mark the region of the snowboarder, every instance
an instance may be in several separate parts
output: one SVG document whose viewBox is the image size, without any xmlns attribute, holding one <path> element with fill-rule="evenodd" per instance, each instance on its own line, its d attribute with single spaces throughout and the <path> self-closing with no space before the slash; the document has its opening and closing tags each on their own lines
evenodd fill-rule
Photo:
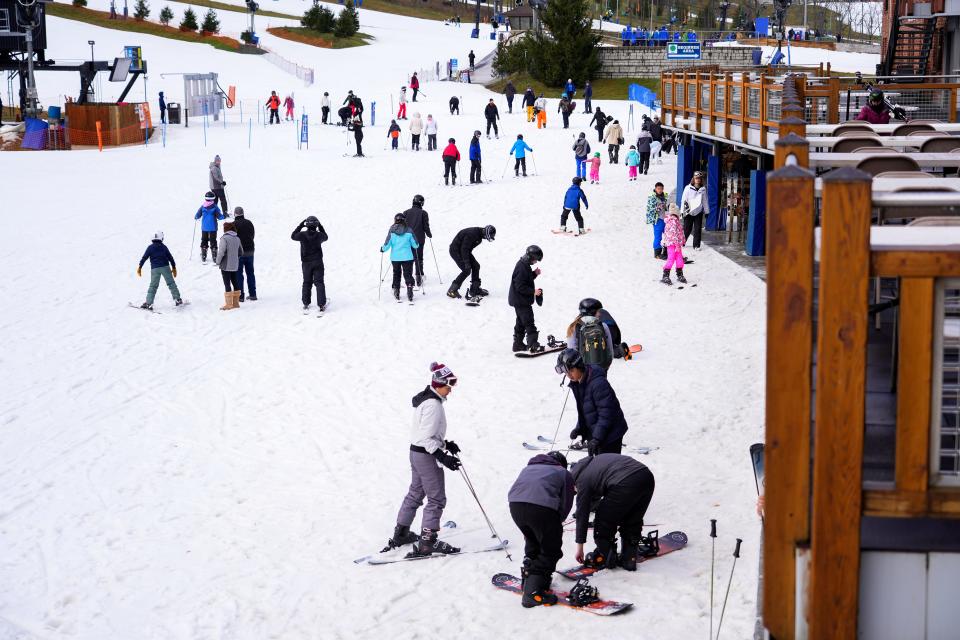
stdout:
<svg viewBox="0 0 960 640">
<path fill-rule="evenodd" d="M 705 174 L 701 171 L 695 171 L 690 183 L 686 185 L 682 193 L 680 206 L 682 206 L 684 243 L 693 234 L 693 250 L 699 250 L 701 245 L 701 236 L 704 214 L 710 213 L 705 183 Z"/>
<path fill-rule="evenodd" d="M 272 91 L 270 96 L 265 104 L 270 113 L 270 119 L 269 124 L 280 123 L 279 113 L 280 101 L 276 91 Z"/>
<path fill-rule="evenodd" d="M 644 124 L 638 136 L 636 147 L 639 157 L 638 173 L 647 175 L 649 170 L 651 150 L 651 146 L 653 139 L 649 129 L 651 128 L 648 124 Z"/>
<path fill-rule="evenodd" d="M 211 190 L 205 194 L 203 206 L 199 207 L 195 215 L 195 220 L 201 220 L 201 262 L 206 263 L 208 245 L 211 248 L 213 261 L 216 262 L 218 245 L 217 242 L 218 220 L 222 220 L 226 218 L 216 204 L 216 196 Z"/>
<path fill-rule="evenodd" d="M 567 376 L 570 381 L 568 385 L 576 401 L 578 420 L 576 425 L 569 435 L 572 440 L 581 437 L 586 444 L 590 455 L 601 453 L 620 453 L 622 446 L 622 439 L 628 428 L 624 415 L 614 391 L 607 380 L 606 371 L 602 366 L 586 364 L 582 355 L 576 349 L 566 348 L 559 355 L 555 369 L 559 374 Z"/>
<path fill-rule="evenodd" d="M 498 127 L 496 122 L 499 118 L 499 112 L 493 98 L 491 98 L 485 108 L 484 113 L 486 120 L 486 136 L 489 140 L 491 125 L 497 140 L 499 137 Z"/>
<path fill-rule="evenodd" d="M 475 55 L 472 49 L 471 49 L 469 55 L 468 53 L 468 58 L 470 67 L 469 67 L 471 71 L 474 71 L 475 67 Z"/>
<path fill-rule="evenodd" d="M 352 116 L 350 123 L 350 127 L 352 128 L 354 134 L 356 149 L 356 153 L 353 157 L 365 157 L 362 151 L 363 129 L 363 124 L 361 115 L 357 113 Z"/>
<path fill-rule="evenodd" d="M 539 276 L 541 272 L 539 268 L 531 268 L 543 259 L 543 253 L 539 246 L 533 245 L 526 248 L 525 253 L 518 261 L 512 274 L 507 303 L 515 309 L 516 319 L 513 335 L 513 353 L 528 350 L 532 353 L 539 353 L 545 349 L 538 341 L 538 331 L 535 325 L 535 320 L 532 307 L 535 301 L 542 305 L 543 289 L 535 287 L 535 278 Z M 526 335 L 526 346 L 523 342 Z"/>
<path fill-rule="evenodd" d="M 394 297 L 399 303 L 400 299 L 400 278 L 402 273 L 407 289 L 407 300 L 412 303 L 414 280 L 412 275 L 414 259 L 414 250 L 420 246 L 410 229 L 406 224 L 406 218 L 404 213 L 397 213 L 394 218 L 394 224 L 390 227 L 384 243 L 381 248 L 381 252 L 385 252 L 389 249 L 391 253 L 391 260 L 393 271 L 392 287 Z"/>
<path fill-rule="evenodd" d="M 599 184 L 600 180 L 600 168 L 602 163 L 599 152 L 595 152 L 593 156 L 590 160 L 590 184 Z"/>
<path fill-rule="evenodd" d="M 226 183 L 222 174 L 220 155 L 216 155 L 213 161 L 209 166 L 209 174 L 210 190 L 216 195 L 219 200 L 221 211 L 228 217 L 227 213 L 229 212 L 227 201 L 225 194 L 225 187 Z"/>
<path fill-rule="evenodd" d="M 595 111 L 593 117 L 590 122 L 589 125 L 594 127 L 598 134 L 598 142 L 603 142 L 603 133 L 607 123 L 606 115 L 602 112 L 600 107 L 598 106 Z"/>
<path fill-rule="evenodd" d="M 623 142 L 623 130 L 618 120 L 614 119 L 610 125 L 606 129 L 604 135 L 604 140 L 608 145 L 609 163 L 614 164 L 619 164 L 619 149 Z"/>
<path fill-rule="evenodd" d="M 397 119 L 401 119 L 406 120 L 407 118 L 406 112 L 407 110 L 406 87 L 405 86 L 401 88 L 399 96 L 399 107 L 398 112 Z"/>
<path fill-rule="evenodd" d="M 670 203 L 669 212 L 666 218 L 661 243 L 666 246 L 667 258 L 663 266 L 663 273 L 661 282 L 666 285 L 672 285 L 669 275 L 671 268 L 675 268 L 677 280 L 682 283 L 688 283 L 683 273 L 684 263 L 682 248 L 685 243 L 685 236 L 679 218 L 679 210 L 676 204 Z"/>
<path fill-rule="evenodd" d="M 586 138 L 586 134 L 581 132 L 578 138 L 572 147 L 575 154 L 576 176 L 583 178 L 587 178 L 586 166 L 587 160 L 591 150 L 590 146 Z"/>
<path fill-rule="evenodd" d="M 449 101 L 449 106 L 450 114 L 453 115 L 455 111 L 458 116 L 460 112 L 459 109 L 459 105 L 460 99 L 456 96 L 452 96 Z"/>
<path fill-rule="evenodd" d="M 246 219 L 244 209 L 238 206 L 234 211 L 234 227 L 241 244 L 243 251 L 239 259 L 238 277 L 239 301 L 243 303 L 246 299 L 257 301 L 255 272 L 254 271 L 255 231 L 253 223 Z M 249 296 L 244 295 L 245 277 L 248 282 Z"/>
<path fill-rule="evenodd" d="M 424 274 L 424 247 L 426 238 L 432 238 L 428 213 L 422 208 L 425 202 L 423 195 L 418 194 L 413 197 L 412 207 L 404 212 L 406 223 L 412 232 L 419 246 L 414 251 L 414 265 L 416 286 L 421 288 Z"/>
<path fill-rule="evenodd" d="M 446 185 L 450 184 L 449 178 L 452 173 L 452 184 L 456 186 L 456 181 L 457 175 L 456 166 L 460 159 L 460 154 L 455 144 L 455 138 L 448 138 L 448 144 L 442 154 L 442 158 L 444 165 L 444 180 Z"/>
<path fill-rule="evenodd" d="M 527 122 L 534 122 L 534 114 L 536 98 L 532 87 L 528 86 L 525 91 L 521 106 L 526 109 L 527 118 Z"/>
<path fill-rule="evenodd" d="M 401 129 L 395 120 L 391 120 L 391 124 L 389 127 L 386 135 L 391 141 L 391 149 L 395 151 L 398 149 L 398 145 L 400 133 Z"/>
<path fill-rule="evenodd" d="M 415 112 L 410 120 L 409 129 L 411 136 L 411 150 L 420 151 L 420 137 L 424 129 L 424 125 L 421 116 L 419 112 Z"/>
<path fill-rule="evenodd" d="M 508 109 L 508 113 L 512 113 L 512 106 L 514 98 L 516 93 L 516 89 L 511 80 L 508 82 L 504 89 L 504 93 L 507 101 Z"/>
<path fill-rule="evenodd" d="M 428 151 L 435 150 L 437 149 L 437 138 L 438 128 L 437 123 L 429 113 L 424 128 L 424 133 L 426 133 L 428 140 Z"/>
<path fill-rule="evenodd" d="M 664 190 L 664 186 L 662 182 L 656 182 L 653 193 L 647 198 L 646 219 L 647 224 L 653 225 L 653 246 L 655 258 L 665 260 L 667 257 L 667 249 L 662 243 L 662 237 L 665 224 L 665 219 L 668 208 L 668 200 Z"/>
<path fill-rule="evenodd" d="M 324 267 L 322 243 L 328 241 L 328 236 L 322 225 L 316 217 L 311 215 L 299 223 L 291 235 L 291 239 L 300 243 L 300 254 L 303 278 L 302 285 L 302 298 L 303 309 L 307 310 L 310 306 L 312 289 L 316 287 L 318 311 L 323 312 L 327 303 L 324 279 Z"/>
<path fill-rule="evenodd" d="M 563 523 L 570 511 L 574 500 L 574 478 L 567 470 L 567 461 L 564 455 L 556 450 L 545 454 L 539 454 L 530 459 L 508 492 L 508 499 L 511 516 L 525 538 L 524 558 L 521 574 L 523 597 L 521 603 L 524 608 L 556 604 L 557 596 L 550 592 L 551 577 L 562 554 Z"/>
<path fill-rule="evenodd" d="M 142 268 L 146 261 L 150 259 L 151 271 L 150 281 L 145 302 L 140 306 L 144 309 L 152 310 L 155 297 L 159 284 L 160 278 L 163 277 L 177 306 L 183 305 L 181 295 L 175 281 L 177 273 L 175 261 L 169 250 L 163 242 L 164 236 L 163 231 L 158 231 L 154 235 L 150 245 L 146 249 L 139 263 L 137 270 L 138 277 L 142 277 Z"/>
<path fill-rule="evenodd" d="M 643 520 L 655 488 L 654 476 L 646 466 L 631 457 L 613 453 L 603 453 L 579 460 L 571 469 L 577 491 L 576 528 L 576 560 L 588 566 L 603 567 L 619 566 L 628 571 L 636 571 L 638 547 L 642 537 Z M 585 556 L 583 547 L 586 541 L 590 512 L 595 503 L 594 530 L 595 550 Z M 615 537 L 618 530 L 621 536 L 621 550 L 618 563 L 616 560 Z"/>
<path fill-rule="evenodd" d="M 399 510 L 394 531 L 388 542 L 388 547 L 393 548 L 416 542 L 408 557 L 426 556 L 435 553 L 450 554 L 461 550 L 438 539 L 441 516 L 446 503 L 444 470 L 440 465 L 452 471 L 459 470 L 461 463 L 457 456 L 462 449 L 453 441 L 445 440 L 447 425 L 443 404 L 457 383 L 457 378 L 449 367 L 436 362 L 431 364 L 431 383 L 411 400 L 414 410 L 409 458 L 411 469 L 411 484 Z M 425 497 L 427 501 L 422 518 L 420 536 L 410 532 L 410 527 Z"/>
<path fill-rule="evenodd" d="M 417 72 L 413 72 L 412 76 L 410 80 L 409 85 L 413 92 L 412 97 L 412 102 L 417 102 L 417 96 L 419 91 L 420 85 L 419 79 L 417 75 Z"/>
<path fill-rule="evenodd" d="M 527 177 L 526 164 L 526 151 L 533 152 L 533 150 L 524 140 L 522 134 L 518 134 L 517 139 L 511 148 L 510 155 L 514 155 L 516 159 L 514 169 L 515 173 L 515 177 L 519 177 L 521 168 L 522 167 L 523 176 Z"/>
<path fill-rule="evenodd" d="M 588 80 L 585 84 L 583 96 L 584 96 L 584 114 L 590 114 L 592 110 L 592 102 L 593 88 L 590 82 Z"/>
<path fill-rule="evenodd" d="M 329 113 L 331 106 L 330 100 L 328 91 L 324 93 L 321 99 L 322 124 L 328 124 Z"/>
<path fill-rule="evenodd" d="M 480 266 L 473 254 L 474 249 L 485 239 L 490 242 L 495 240 L 496 230 L 494 226 L 488 225 L 484 227 L 470 227 L 460 230 L 453 239 L 449 248 L 449 254 L 461 271 L 459 275 L 455 278 L 448 289 L 447 296 L 451 298 L 462 298 L 458 290 L 469 275 L 471 283 L 467 294 L 468 298 L 484 297 L 490 293 L 481 287 Z"/>
<path fill-rule="evenodd" d="M 214 261 L 220 268 L 225 291 L 225 303 L 221 310 L 229 310 L 239 308 L 239 297 L 240 293 L 238 273 L 239 267 L 239 257 L 243 255 L 243 250 L 233 222 L 225 222 L 224 227 L 224 233 L 220 239 L 220 250 Z"/>
<path fill-rule="evenodd" d="M 290 121 L 294 120 L 294 102 L 293 97 L 289 95 L 285 97 L 283 104 L 285 108 L 285 120 Z"/>
<path fill-rule="evenodd" d="M 571 210 L 578 225 L 578 236 L 585 233 L 583 218 L 580 211 L 580 200 L 588 210 L 589 206 L 586 196 L 581 187 L 582 180 L 579 176 L 573 178 L 571 186 L 567 190 L 564 197 L 563 208 L 561 215 L 560 232 L 567 232 L 566 223 Z"/>
<path fill-rule="evenodd" d="M 535 103 L 537 129 L 546 128 L 547 122 L 547 117 L 546 113 L 547 105 L 547 101 L 542 93 L 541 93 Z"/>
<path fill-rule="evenodd" d="M 469 146 L 469 159 L 471 163 L 470 176 L 470 184 L 477 184 L 482 183 L 481 149 L 479 140 L 481 133 L 479 130 L 475 130 Z"/>
<path fill-rule="evenodd" d="M 628 168 L 628 181 L 637 181 L 638 169 L 641 162 L 640 154 L 638 153 L 635 145 L 631 145 L 629 150 L 626 155 L 625 162 Z"/>
</svg>

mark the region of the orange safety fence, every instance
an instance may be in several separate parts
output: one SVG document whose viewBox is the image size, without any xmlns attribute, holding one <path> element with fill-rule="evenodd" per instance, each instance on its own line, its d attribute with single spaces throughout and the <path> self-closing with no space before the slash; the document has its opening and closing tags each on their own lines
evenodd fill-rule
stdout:
<svg viewBox="0 0 960 640">
<path fill-rule="evenodd" d="M 97 147 L 102 151 L 103 147 L 137 144 L 144 144 L 154 132 L 153 128 L 144 129 L 138 124 L 131 125 L 117 129 L 109 129 L 98 120 L 93 130 L 77 128 L 69 125 L 65 127 L 65 141 L 67 145 L 73 147 L 84 146 Z"/>
<path fill-rule="evenodd" d="M 226 100 L 226 108 L 233 108 L 235 104 L 236 98 L 236 87 L 232 85 L 229 85 Z"/>
</svg>

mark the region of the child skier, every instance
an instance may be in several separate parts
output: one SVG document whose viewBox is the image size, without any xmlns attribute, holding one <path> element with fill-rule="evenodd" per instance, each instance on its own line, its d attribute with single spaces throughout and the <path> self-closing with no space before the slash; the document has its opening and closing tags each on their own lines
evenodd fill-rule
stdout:
<svg viewBox="0 0 960 640">
<path fill-rule="evenodd" d="M 625 159 L 628 169 L 628 181 L 637 181 L 638 167 L 640 163 L 640 156 L 635 145 L 631 145 Z"/>
<path fill-rule="evenodd" d="M 325 290 L 322 243 L 328 240 L 328 236 L 316 216 L 307 216 L 291 234 L 291 239 L 300 243 L 300 253 L 303 279 L 302 286 L 302 304 L 305 311 L 310 307 L 312 288 L 316 287 L 318 311 L 323 312 L 327 302 Z"/>
<path fill-rule="evenodd" d="M 684 232 L 679 216 L 679 209 L 676 204 L 670 202 L 669 213 L 666 219 L 662 242 L 666 247 L 668 257 L 663 266 L 662 284 L 673 285 L 670 276 L 670 267 L 675 267 L 677 280 L 682 283 L 687 283 L 683 273 L 684 262 L 681 248 L 684 244 Z"/>
<path fill-rule="evenodd" d="M 294 120 L 294 101 L 292 96 L 287 96 L 284 101 L 285 113 L 285 119 L 290 121 Z"/>
<path fill-rule="evenodd" d="M 175 261 L 168 248 L 163 244 L 164 232 L 158 231 L 154 235 L 151 243 L 145 251 L 139 263 L 137 271 L 138 277 L 142 277 L 142 267 L 149 258 L 151 266 L 151 277 L 145 302 L 140 306 L 144 309 L 152 310 L 155 297 L 161 276 L 163 276 L 177 307 L 183 304 L 175 279 L 177 273 Z"/>
<path fill-rule="evenodd" d="M 470 173 L 470 184 L 477 184 L 482 183 L 481 149 L 479 140 L 481 133 L 479 130 L 475 130 L 469 146 L 469 159 L 471 164 Z"/>
<path fill-rule="evenodd" d="M 406 87 L 405 86 L 401 88 L 399 98 L 399 107 L 398 112 L 397 119 L 401 119 L 406 120 L 407 118 L 406 112 L 407 110 Z"/>
<path fill-rule="evenodd" d="M 537 129 L 546 128 L 547 122 L 547 117 L 546 113 L 547 106 L 547 102 L 542 92 L 535 103 Z"/>
<path fill-rule="evenodd" d="M 654 258 L 666 260 L 667 256 L 667 252 L 666 248 L 662 243 L 662 239 L 665 223 L 665 218 L 668 207 L 668 200 L 664 190 L 664 184 L 658 181 L 655 186 L 652 194 L 648 197 L 646 215 L 647 224 L 653 224 L 653 240 Z"/>
<path fill-rule="evenodd" d="M 391 124 L 387 132 L 387 137 L 391 139 L 391 149 L 396 151 L 398 148 L 399 135 L 401 130 L 399 126 L 395 120 L 391 120 Z"/>
<path fill-rule="evenodd" d="M 578 224 L 578 235 L 585 234 L 584 223 L 580 210 L 580 201 L 582 200 L 586 208 L 589 209 L 589 205 L 585 194 L 581 188 L 582 178 L 578 177 L 573 177 L 572 184 L 566 191 L 564 198 L 563 208 L 561 216 L 561 223 L 559 232 L 563 233 L 567 233 L 566 223 L 571 210 Z"/>
<path fill-rule="evenodd" d="M 514 155 L 516 159 L 514 169 L 515 173 L 515 177 L 518 177 L 522 166 L 523 176 L 527 177 L 526 162 L 526 151 L 533 152 L 533 150 L 524 140 L 522 134 L 518 134 L 515 142 L 510 151 L 510 155 Z"/>
<path fill-rule="evenodd" d="M 444 180 L 446 185 L 450 184 L 449 179 L 452 173 L 452 184 L 456 186 L 456 180 L 457 176 L 456 165 L 460 160 L 460 154 L 455 144 L 455 138 L 448 138 L 448 144 L 442 154 L 442 159 L 444 163 Z"/>
<path fill-rule="evenodd" d="M 265 105 L 269 111 L 269 124 L 279 124 L 280 120 L 279 115 L 280 100 L 276 92 L 277 91 L 271 91 L 271 95 Z"/>
<path fill-rule="evenodd" d="M 599 152 L 595 152 L 593 156 L 590 160 L 590 184 L 599 184 L 600 180 L 599 172 L 600 172 L 601 161 Z"/>
<path fill-rule="evenodd" d="M 399 302 L 401 271 L 407 288 L 407 300 L 412 304 L 414 283 L 413 274 L 414 250 L 420 246 L 412 232 L 406 224 L 406 217 L 404 213 L 396 213 L 393 224 L 390 228 L 385 241 L 381 248 L 381 252 L 385 252 L 389 249 L 391 253 L 391 260 L 393 271 L 392 287 L 394 298 Z"/>
<path fill-rule="evenodd" d="M 226 219 L 224 215 L 216 204 L 216 196 L 211 190 L 205 194 L 203 206 L 199 207 L 195 215 L 195 220 L 201 220 L 201 262 L 206 263 L 208 245 L 212 248 L 212 256 L 214 263 L 216 260 L 218 247 L 217 242 L 218 220 Z"/>
</svg>

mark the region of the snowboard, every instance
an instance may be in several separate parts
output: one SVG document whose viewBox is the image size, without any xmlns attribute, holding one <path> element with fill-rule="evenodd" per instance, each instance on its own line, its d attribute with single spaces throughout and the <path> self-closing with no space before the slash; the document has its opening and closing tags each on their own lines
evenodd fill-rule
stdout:
<svg viewBox="0 0 960 640">
<path fill-rule="evenodd" d="M 471 297 L 469 295 L 465 297 L 466 303 L 465 301 L 466 306 L 475 307 L 479 306 L 483 299 L 483 296 L 479 296 Z"/>
<path fill-rule="evenodd" d="M 584 606 L 577 606 L 569 603 L 566 599 L 568 595 L 567 591 L 552 590 L 558 598 L 557 605 L 562 606 L 604 616 L 611 616 L 622 612 L 632 607 L 632 603 L 620 602 L 609 600 L 599 600 Z M 521 580 L 514 576 L 504 573 L 498 573 L 492 577 L 492 583 L 496 588 L 522 595 Z"/>
<path fill-rule="evenodd" d="M 567 346 L 566 342 L 557 341 L 553 335 L 547 335 L 547 344 L 546 344 L 543 351 L 532 353 L 528 351 L 514 352 L 514 356 L 521 358 L 532 358 L 560 351 L 566 348 Z"/>
<path fill-rule="evenodd" d="M 478 549 L 466 549 L 459 552 L 450 554 L 436 553 L 426 556 L 421 556 L 409 557 L 403 556 L 388 558 L 372 557 L 367 560 L 367 564 L 374 565 L 379 565 L 410 561 L 424 560 L 433 558 L 453 556 L 496 551 L 506 549 L 509 544 L 509 540 L 502 541 L 490 546 Z"/>
<path fill-rule="evenodd" d="M 138 309 L 138 310 L 147 311 L 156 314 L 162 314 L 162 312 L 154 310 L 155 309 L 147 309 L 143 308 L 139 305 L 135 304 L 131 302 L 128 302 L 128 306 L 131 308 Z"/>
<path fill-rule="evenodd" d="M 637 562 L 639 564 L 673 552 L 683 548 L 687 545 L 688 539 L 687 535 L 680 531 L 674 531 L 658 538 L 659 546 L 659 550 L 657 554 L 652 556 L 646 556 L 638 555 Z M 580 565 L 563 570 L 557 570 L 557 573 L 567 578 L 574 580 L 593 575 L 603 568 L 589 567 L 584 565 Z"/>
<path fill-rule="evenodd" d="M 566 231 L 559 229 L 551 229 L 551 232 L 558 235 L 576 236 L 581 235 L 585 235 L 591 232 L 592 230 L 591 228 L 587 228 L 581 233 L 576 233 L 572 231 Z"/>
<path fill-rule="evenodd" d="M 443 533 L 452 529 L 456 529 L 457 525 L 455 521 L 450 520 L 442 524 L 440 533 Z M 356 564 L 360 564 L 367 561 L 375 556 L 377 554 L 369 554 L 352 561 Z M 379 553 L 386 553 L 392 550 L 388 548 L 380 551 Z M 398 550 L 401 547 L 397 547 Z"/>
</svg>

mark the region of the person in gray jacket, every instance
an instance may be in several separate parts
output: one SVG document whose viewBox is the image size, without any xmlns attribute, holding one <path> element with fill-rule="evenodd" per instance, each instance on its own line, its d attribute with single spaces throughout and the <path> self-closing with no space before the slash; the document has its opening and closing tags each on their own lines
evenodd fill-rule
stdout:
<svg viewBox="0 0 960 640">
<path fill-rule="evenodd" d="M 573 465 L 571 471 L 576 487 L 577 496 L 576 525 L 577 561 L 589 566 L 610 567 L 617 565 L 614 537 L 619 529 L 622 540 L 622 547 L 618 565 L 629 571 L 635 571 L 639 544 L 642 537 L 643 519 L 652 497 L 655 486 L 654 476 L 647 467 L 631 457 L 613 453 L 603 453 L 594 456 L 590 456 Z M 594 538 L 596 549 L 585 556 L 584 549 L 591 510 L 595 511 L 594 524 Z"/>
<path fill-rule="evenodd" d="M 216 155 L 213 162 L 209 166 L 209 173 L 210 189 L 218 198 L 221 209 L 228 218 L 229 211 L 225 194 L 225 187 L 226 183 L 223 177 L 221 166 L 221 159 L 219 155 Z"/>
<path fill-rule="evenodd" d="M 225 304 L 220 310 L 227 310 L 239 308 L 240 289 L 238 272 L 240 267 L 239 258 L 244 254 L 241 242 L 235 230 L 234 222 L 226 222 L 224 226 L 224 232 L 219 241 L 219 251 L 216 258 L 216 263 L 220 268 L 225 291 Z"/>
<path fill-rule="evenodd" d="M 461 464 L 457 456 L 461 450 L 455 442 L 444 439 L 446 434 L 446 420 L 443 404 L 457 382 L 457 378 L 448 366 L 434 362 L 431 366 L 431 383 L 412 399 L 414 410 L 409 458 L 411 467 L 411 484 L 399 510 L 393 535 L 388 541 L 386 550 L 416 542 L 413 549 L 406 557 L 427 556 L 435 552 L 444 554 L 457 553 L 461 550 L 438 539 L 441 515 L 446 504 L 444 472 L 440 464 L 452 471 L 458 470 Z M 425 497 L 428 501 L 423 513 L 420 536 L 411 532 L 410 527 Z"/>
<path fill-rule="evenodd" d="M 569 513 L 574 500 L 574 483 L 572 475 L 567 471 L 567 460 L 558 450 L 543 454 L 539 454 L 530 459 L 509 491 L 508 495 L 511 517 L 524 536 L 525 543 L 523 564 L 521 571 L 523 590 L 522 606 L 526 608 L 542 605 L 555 605 L 558 597 L 549 591 L 552 575 L 562 554 L 563 522 Z"/>
</svg>

